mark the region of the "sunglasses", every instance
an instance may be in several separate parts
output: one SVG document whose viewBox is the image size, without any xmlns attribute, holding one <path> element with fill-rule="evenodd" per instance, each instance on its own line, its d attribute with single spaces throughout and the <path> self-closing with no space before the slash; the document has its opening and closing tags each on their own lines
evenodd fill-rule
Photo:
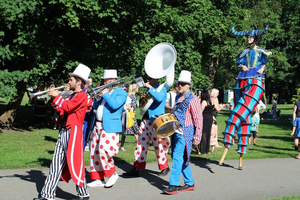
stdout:
<svg viewBox="0 0 300 200">
<path fill-rule="evenodd" d="M 178 81 L 178 85 L 183 86 L 187 85 L 189 83 L 179 82 Z"/>
</svg>

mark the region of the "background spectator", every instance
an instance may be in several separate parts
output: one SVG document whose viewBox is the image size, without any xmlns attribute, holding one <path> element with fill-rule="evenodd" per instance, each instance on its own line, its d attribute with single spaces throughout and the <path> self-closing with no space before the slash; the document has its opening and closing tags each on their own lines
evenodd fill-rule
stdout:
<svg viewBox="0 0 300 200">
<path fill-rule="evenodd" d="M 219 104 L 218 95 L 219 97 L 219 90 L 215 88 L 214 87 L 211 91 L 210 95 L 213 107 L 213 113 L 212 113 L 216 120 L 217 118 L 218 112 L 222 110 L 224 107 L 224 106 Z M 216 132 L 217 134 L 218 135 L 218 129 L 217 122 L 215 119 L 215 128 L 217 132 Z M 222 147 L 217 143 L 219 142 L 217 142 L 216 147 Z M 218 141 L 218 137 L 217 135 L 217 141 Z"/>
<path fill-rule="evenodd" d="M 177 94 L 179 89 L 178 88 L 178 83 L 175 83 L 173 90 L 168 92 L 167 94 L 166 105 L 165 103 L 166 113 L 170 113 L 172 111 L 175 104 L 175 98 Z"/>
<path fill-rule="evenodd" d="M 300 99 L 296 102 L 295 102 L 293 110 L 293 123 L 295 121 L 296 117 L 297 115 L 298 117 L 298 110 L 300 107 Z"/>
<path fill-rule="evenodd" d="M 210 141 L 211 131 L 213 120 L 213 114 L 212 116 L 213 109 L 214 105 L 213 107 L 210 97 L 210 96 L 207 90 L 203 90 L 201 96 L 201 105 L 203 113 L 203 120 L 202 139 L 200 144 L 201 154 L 205 155 L 210 153 Z"/>
<path fill-rule="evenodd" d="M 46 101 L 46 97 L 41 97 L 37 96 L 33 98 L 34 108 L 34 125 L 35 127 L 39 127 L 44 126 L 45 121 L 46 117 L 47 109 Z M 44 91 L 45 87 L 44 83 L 41 83 L 38 88 L 35 92 L 39 92 Z"/>
<path fill-rule="evenodd" d="M 139 89 L 137 84 L 132 84 L 131 86 L 130 84 L 128 91 L 128 95 L 131 100 L 131 104 L 130 104 L 133 109 L 133 111 L 135 114 L 134 123 L 133 127 L 127 129 L 126 131 L 126 135 L 134 135 L 134 136 L 137 142 L 139 130 L 139 126 L 137 121 L 136 116 L 137 103 L 136 94 L 137 94 Z"/>
</svg>

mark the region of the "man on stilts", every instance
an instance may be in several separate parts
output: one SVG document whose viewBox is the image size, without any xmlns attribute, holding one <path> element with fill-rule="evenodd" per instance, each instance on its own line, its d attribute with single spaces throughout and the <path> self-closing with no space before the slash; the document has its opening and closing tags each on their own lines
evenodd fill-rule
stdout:
<svg viewBox="0 0 300 200">
<path fill-rule="evenodd" d="M 264 93 L 264 78 L 265 78 L 263 73 L 267 62 L 268 62 L 267 56 L 271 55 L 272 53 L 260 47 L 255 44 L 259 37 L 267 32 L 268 26 L 263 30 L 254 30 L 239 32 L 235 31 L 233 25 L 232 33 L 237 36 L 247 36 L 247 41 L 250 47 L 244 50 L 238 54 L 237 65 L 243 71 L 238 74 L 236 84 L 234 88 L 234 109 L 230 111 L 230 116 L 226 123 L 226 127 L 223 133 L 224 137 L 223 141 L 225 148 L 224 152 L 219 164 L 222 165 L 225 158 L 228 150 L 231 146 L 233 144 L 232 141 L 235 137 L 235 131 L 238 136 L 238 149 L 236 150 L 240 155 L 239 169 L 242 170 L 242 155 L 247 153 L 246 150 L 248 145 L 248 138 L 251 134 L 250 131 L 250 127 L 252 123 L 251 118 L 251 114 L 262 97 Z"/>
</svg>

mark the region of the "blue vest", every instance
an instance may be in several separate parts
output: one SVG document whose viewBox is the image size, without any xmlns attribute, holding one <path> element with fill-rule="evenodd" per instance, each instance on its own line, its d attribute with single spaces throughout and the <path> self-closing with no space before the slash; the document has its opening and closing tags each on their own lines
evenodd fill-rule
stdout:
<svg viewBox="0 0 300 200">
<path fill-rule="evenodd" d="M 191 91 L 189 91 L 183 96 L 186 98 L 187 98 L 184 102 L 174 113 L 176 117 L 180 124 L 183 128 L 184 135 L 186 143 L 187 150 L 184 155 L 184 159 L 186 163 L 186 165 L 189 165 L 189 158 L 192 151 L 193 143 L 193 139 L 195 132 L 195 126 L 193 125 L 185 126 L 185 116 L 186 112 L 191 100 L 194 98 Z M 175 99 L 175 106 L 174 108 L 175 110 L 180 103 L 178 101 L 180 97 L 180 94 L 178 94 Z M 171 143 L 174 142 L 172 138 Z"/>
</svg>

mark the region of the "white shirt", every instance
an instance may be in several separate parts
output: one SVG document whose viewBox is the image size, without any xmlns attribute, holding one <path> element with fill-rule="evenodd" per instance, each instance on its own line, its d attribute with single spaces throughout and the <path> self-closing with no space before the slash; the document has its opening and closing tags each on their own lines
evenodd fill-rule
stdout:
<svg viewBox="0 0 300 200">
<path fill-rule="evenodd" d="M 128 95 L 126 101 L 126 102 L 123 109 L 126 110 L 128 110 L 129 105 L 131 105 L 131 99 Z"/>
<path fill-rule="evenodd" d="M 167 105 L 173 108 L 175 104 L 175 100 L 177 93 L 172 91 L 171 91 L 167 93 L 167 97 L 166 101 Z M 165 110 L 168 112 L 170 112 L 170 110 L 168 109 Z"/>
<path fill-rule="evenodd" d="M 102 121 L 103 117 L 103 108 L 106 102 L 107 101 L 103 98 L 101 103 L 98 108 L 96 112 L 96 118 L 98 121 Z M 112 90 L 108 93 L 110 94 L 114 91 Z"/>
</svg>

